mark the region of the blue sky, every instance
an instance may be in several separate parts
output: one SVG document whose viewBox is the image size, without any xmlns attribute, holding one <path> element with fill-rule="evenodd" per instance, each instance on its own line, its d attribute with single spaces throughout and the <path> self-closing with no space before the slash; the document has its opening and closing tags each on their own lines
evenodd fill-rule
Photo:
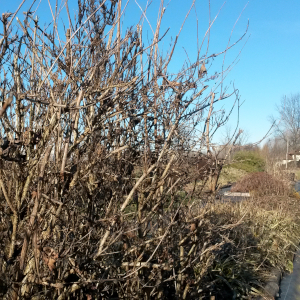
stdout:
<svg viewBox="0 0 300 300">
<path fill-rule="evenodd" d="M 239 89 L 241 100 L 245 100 L 240 111 L 240 123 L 239 127 L 249 132 L 251 142 L 255 142 L 261 139 L 270 128 L 269 115 L 276 114 L 275 107 L 283 95 L 300 92 L 300 1 L 284 0 L 271 1 L 267 0 L 238 1 L 234 0 L 229 0 L 225 4 L 218 18 L 212 28 L 211 35 L 210 53 L 218 52 L 226 46 L 232 28 L 236 20 L 243 10 L 243 13 L 233 33 L 232 40 L 237 39 L 244 31 L 249 18 L 248 40 L 242 51 L 238 63 L 231 72 L 226 82 L 234 81 L 235 87 Z M 208 24 L 207 15 L 208 10 L 207 1 L 199 1 L 196 6 L 199 19 L 199 36 L 203 35 Z M 181 19 L 188 8 L 188 1 L 172 1 L 169 7 L 171 14 L 165 16 L 171 19 L 171 26 L 176 27 L 176 22 L 170 15 L 180 15 Z M 190 52 L 193 52 L 191 39 L 196 28 L 191 21 L 187 26 L 182 38 L 186 47 L 191 47 Z M 211 1 L 211 15 L 213 19 L 224 1 Z M 226 61 L 229 63 L 239 52 L 243 45 L 243 41 L 228 54 Z M 230 121 L 231 128 L 235 126 L 237 119 L 236 110 Z M 215 139 L 216 142 L 221 139 L 223 130 L 220 130 Z M 224 104 L 225 108 L 231 105 Z M 243 9 L 248 2 L 247 8 Z M 200 11 L 202 18 L 199 17 Z M 193 19 L 193 13 L 190 18 Z"/>
<path fill-rule="evenodd" d="M 269 116 L 275 113 L 275 104 L 279 102 L 282 96 L 300 92 L 300 0 L 253 0 L 249 1 L 239 0 L 229 0 L 225 2 L 218 0 L 211 0 L 211 18 L 213 19 L 223 4 L 224 5 L 211 30 L 209 54 L 221 52 L 227 45 L 229 36 L 236 21 L 242 11 L 244 11 L 234 30 L 231 41 L 237 40 L 244 32 L 249 18 L 249 27 L 247 35 L 243 41 L 230 51 L 226 57 L 225 65 L 229 64 L 239 53 L 243 49 L 239 57 L 239 61 L 228 76 L 225 83 L 229 84 L 234 81 L 235 87 L 239 89 L 241 100 L 245 101 L 240 110 L 240 122 L 239 127 L 249 132 L 251 142 L 255 142 L 261 139 L 270 127 Z M 166 11 L 162 24 L 162 32 L 168 28 L 171 28 L 161 45 L 161 49 L 168 49 L 171 36 L 175 37 L 193 0 L 174 0 L 165 2 Z M 173 67 L 181 67 L 183 62 L 186 58 L 185 49 L 191 59 L 195 60 L 197 53 L 197 25 L 194 9 L 191 13 L 180 36 Z M 195 2 L 198 19 L 198 30 L 200 42 L 208 26 L 208 0 L 200 0 Z M 124 25 L 134 24 L 141 14 L 135 0 L 130 0 L 124 20 Z M 155 26 L 160 0 L 153 0 L 147 15 L 150 23 Z M 51 16 L 48 7 L 48 0 L 41 0 L 41 5 L 38 13 L 41 21 L 47 22 Z M 0 0 L 1 8 L 1 13 L 9 11 L 13 12 L 18 6 L 21 1 L 15 0 L 8 1 Z M 220 62 L 216 61 L 208 71 L 211 75 L 220 68 Z M 232 128 L 236 125 L 237 119 L 236 109 L 229 122 Z M 215 108 L 222 108 L 229 109 L 231 105 L 231 99 Z M 216 142 L 221 140 L 224 130 L 220 129 L 219 133 L 214 137 Z M 73 13 L 75 0 L 69 0 L 71 14 Z M 144 8 L 147 0 L 136 0 Z M 151 39 L 151 31 L 145 21 L 145 27 Z M 31 1 L 27 1 L 21 11 L 25 9 Z M 49 0 L 52 6 L 56 5 L 54 0 Z M 247 7 L 243 10 L 247 3 Z"/>
</svg>

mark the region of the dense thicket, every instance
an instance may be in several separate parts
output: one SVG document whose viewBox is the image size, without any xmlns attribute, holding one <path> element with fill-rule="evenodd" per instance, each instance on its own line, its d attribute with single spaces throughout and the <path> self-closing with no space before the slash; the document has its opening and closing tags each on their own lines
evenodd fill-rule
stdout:
<svg viewBox="0 0 300 300">
<path fill-rule="evenodd" d="M 53 19 L 48 27 L 43 27 L 35 16 L 34 6 L 19 19 L 10 14 L 2 14 L 3 25 L 0 54 L 1 81 L 0 90 L 1 107 L 0 115 L 2 144 L 0 164 L 1 208 L 1 264 L 0 279 L 2 296 L 7 299 L 130 299 L 169 298 L 176 295 L 180 298 L 194 298 L 207 291 L 199 288 L 205 272 L 195 273 L 200 268 L 204 253 L 211 253 L 216 247 L 209 249 L 209 237 L 205 236 L 205 222 L 186 207 L 193 195 L 184 193 L 182 188 L 186 183 L 216 175 L 219 170 L 214 156 L 200 154 L 203 147 L 210 148 L 210 134 L 227 119 L 223 112 L 214 112 L 214 103 L 230 96 L 222 92 L 217 97 L 214 90 L 223 82 L 219 81 L 209 93 L 207 83 L 218 78 L 216 74 L 209 78 L 205 66 L 209 58 L 218 56 L 198 55 L 197 61 L 187 61 L 177 74 L 168 70 L 177 42 L 177 38 L 166 55 L 162 57 L 158 46 L 165 33 L 159 32 L 164 10 L 162 5 L 152 41 L 147 44 L 143 41 L 143 29 L 140 24 L 121 33 L 122 1 L 78 1 L 77 18 L 70 16 L 67 2 L 64 7 L 68 17 L 62 24 L 58 7 L 52 10 Z"/>
</svg>

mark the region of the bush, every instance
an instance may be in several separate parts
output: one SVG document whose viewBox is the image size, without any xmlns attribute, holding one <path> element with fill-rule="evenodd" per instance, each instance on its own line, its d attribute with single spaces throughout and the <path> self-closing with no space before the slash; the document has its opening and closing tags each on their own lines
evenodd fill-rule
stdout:
<svg viewBox="0 0 300 300">
<path fill-rule="evenodd" d="M 257 195 L 286 195 L 290 193 L 290 189 L 286 183 L 281 180 L 279 180 L 268 174 L 264 172 L 255 173 L 249 174 L 237 183 L 231 190 L 235 192 L 253 192 Z"/>
<path fill-rule="evenodd" d="M 121 24 L 127 24 L 121 0 L 76 1 L 78 14 L 72 19 L 66 4 L 65 11 L 58 10 L 48 24 L 36 14 L 38 4 L 34 3 L 28 12 L 14 21 L 15 14 L 2 13 L 0 64 L 1 69 L 0 108 L 1 127 L 0 150 L 0 298 L 5 299 L 176 299 L 203 299 L 210 291 L 202 291 L 201 275 L 196 276 L 193 270 L 203 263 L 202 254 L 208 255 L 220 245 L 205 248 L 211 241 L 209 228 L 202 221 L 202 215 L 196 216 L 184 208 L 190 199 L 183 197 L 182 186 L 215 173 L 215 158 L 209 157 L 189 167 L 189 155 L 180 155 L 195 149 L 209 148 L 209 139 L 199 139 L 199 128 L 206 128 L 202 135 L 210 137 L 218 126 L 216 122 L 209 123 L 214 103 L 228 97 L 214 88 L 220 74 L 210 74 L 205 65 L 218 55 L 204 56 L 202 52 L 185 60 L 182 67 L 171 57 L 178 46 L 178 34 L 168 53 L 159 48 L 166 33 L 160 26 L 165 9 L 161 8 L 153 39 L 142 29 L 144 21 L 125 29 Z M 220 111 L 220 120 L 228 118 Z M 171 66 L 176 62 L 178 72 Z"/>
<path fill-rule="evenodd" d="M 263 172 L 265 169 L 265 162 L 263 158 L 256 152 L 252 151 L 240 151 L 235 154 L 233 158 L 233 162 L 230 166 L 234 168 L 243 170 L 250 173 L 255 172 Z"/>
</svg>

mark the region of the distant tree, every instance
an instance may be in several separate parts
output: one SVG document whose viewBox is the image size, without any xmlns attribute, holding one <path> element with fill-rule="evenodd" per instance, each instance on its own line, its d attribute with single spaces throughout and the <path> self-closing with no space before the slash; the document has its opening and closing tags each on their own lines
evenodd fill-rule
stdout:
<svg viewBox="0 0 300 300">
<path fill-rule="evenodd" d="M 291 94 L 289 97 L 285 96 L 281 98 L 280 104 L 275 107 L 279 115 L 279 119 L 276 126 L 275 137 L 279 138 L 284 140 L 286 144 L 288 144 L 290 150 L 298 150 L 300 145 L 300 93 L 295 94 Z M 276 118 L 272 116 L 271 119 L 272 122 L 276 121 Z"/>
<path fill-rule="evenodd" d="M 249 134 L 248 131 L 244 131 L 243 129 L 239 129 L 235 128 L 234 131 L 230 125 L 226 125 L 224 128 L 223 132 L 223 136 L 221 140 L 222 145 L 221 146 L 216 148 L 215 150 L 216 154 L 219 158 L 225 158 L 227 162 L 231 162 L 233 157 L 233 154 L 237 152 L 242 150 L 246 150 L 250 151 L 254 150 L 252 144 L 247 144 L 249 138 Z"/>
<path fill-rule="evenodd" d="M 288 149 L 286 141 L 281 137 L 273 137 L 268 140 L 263 146 L 260 151 L 261 154 L 264 158 L 266 162 L 266 168 L 265 166 L 266 171 L 270 173 L 274 173 L 274 174 L 278 172 L 278 167 L 282 165 L 282 161 L 287 158 L 287 155 Z"/>
<path fill-rule="evenodd" d="M 231 144 L 235 141 L 235 145 L 242 146 L 246 145 L 248 143 L 250 135 L 248 131 L 246 130 L 242 130 L 242 132 L 240 128 L 241 133 L 238 136 L 236 140 L 235 139 L 236 135 L 236 133 L 232 128 L 231 126 L 227 124 L 224 128 L 222 143 L 223 144 Z"/>
</svg>

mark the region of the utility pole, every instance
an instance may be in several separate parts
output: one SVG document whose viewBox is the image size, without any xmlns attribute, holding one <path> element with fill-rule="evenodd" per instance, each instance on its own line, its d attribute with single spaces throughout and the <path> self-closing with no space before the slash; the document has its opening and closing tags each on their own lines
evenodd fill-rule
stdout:
<svg viewBox="0 0 300 300">
<path fill-rule="evenodd" d="M 288 157 L 289 145 L 289 141 L 287 137 L 287 146 L 286 159 L 286 168 L 287 170 L 288 162 Z"/>
</svg>

